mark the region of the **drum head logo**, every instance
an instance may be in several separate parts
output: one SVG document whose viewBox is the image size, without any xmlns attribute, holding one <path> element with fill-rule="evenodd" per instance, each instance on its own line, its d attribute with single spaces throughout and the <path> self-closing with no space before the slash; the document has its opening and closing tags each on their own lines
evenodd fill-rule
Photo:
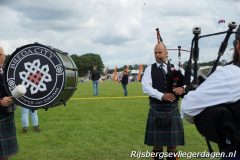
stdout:
<svg viewBox="0 0 240 160">
<path fill-rule="evenodd" d="M 52 50 L 44 46 L 38 45 L 31 45 L 33 46 L 28 46 L 15 51 L 12 56 L 9 63 L 8 63 L 6 76 L 9 89 L 11 92 L 17 85 L 21 84 L 25 86 L 28 92 L 22 97 L 17 100 L 20 105 L 31 108 L 38 107 L 45 107 L 53 105 L 54 101 L 62 89 L 64 82 L 64 68 L 61 60 L 57 54 Z"/>
</svg>

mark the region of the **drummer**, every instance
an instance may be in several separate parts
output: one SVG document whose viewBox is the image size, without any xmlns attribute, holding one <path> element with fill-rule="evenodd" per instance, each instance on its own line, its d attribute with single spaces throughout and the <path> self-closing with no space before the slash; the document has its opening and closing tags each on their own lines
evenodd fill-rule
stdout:
<svg viewBox="0 0 240 160">
<path fill-rule="evenodd" d="M 12 97 L 8 96 L 7 92 L 6 92 L 3 80 L 3 66 L 5 59 L 5 55 L 3 50 L 0 46 L 0 129 L 1 127 L 0 134 L 0 142 L 1 140 L 0 147 L 0 160 L 8 160 L 8 157 L 17 153 L 18 150 L 18 146 L 16 136 L 16 131 L 14 118 L 13 105 L 13 101 Z"/>
</svg>

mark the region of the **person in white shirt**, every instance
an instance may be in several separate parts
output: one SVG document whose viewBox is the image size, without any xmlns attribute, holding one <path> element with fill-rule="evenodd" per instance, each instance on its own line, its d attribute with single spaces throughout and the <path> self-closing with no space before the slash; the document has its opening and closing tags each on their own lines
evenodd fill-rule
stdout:
<svg viewBox="0 0 240 160">
<path fill-rule="evenodd" d="M 238 152 L 240 149 L 240 138 L 238 125 L 239 121 L 234 118 L 240 116 L 239 108 L 240 110 L 240 80 L 239 82 L 240 76 L 240 26 L 239 26 L 236 33 L 236 38 L 233 42 L 234 48 L 234 53 L 232 63 L 218 69 L 209 76 L 196 90 L 192 91 L 185 95 L 182 101 L 181 108 L 181 113 L 184 118 L 191 123 L 195 123 L 197 128 L 200 133 L 212 141 L 218 143 L 220 150 L 224 151 L 225 150 L 232 151 L 233 145 L 238 145 Z"/>
<path fill-rule="evenodd" d="M 202 111 L 208 107 L 214 106 L 220 104 L 227 103 L 231 103 L 235 102 L 240 99 L 240 82 L 239 84 L 240 70 L 239 66 L 240 60 L 239 61 L 240 53 L 240 34 L 237 40 L 237 36 L 233 43 L 235 51 L 234 50 L 233 62 L 232 64 L 224 66 L 224 67 L 218 69 L 205 80 L 196 90 L 192 91 L 191 91 L 185 96 L 184 97 L 182 101 L 181 108 L 182 117 L 186 117 L 189 122 L 193 122 L 193 117 L 201 113 Z M 238 30 L 240 30 L 240 27 L 238 27 Z"/>
<path fill-rule="evenodd" d="M 143 92 L 149 94 L 150 107 L 147 122 L 145 135 L 145 139 L 144 143 L 150 146 L 153 146 L 153 152 L 157 153 L 163 152 L 163 147 L 166 146 L 168 152 L 176 152 L 176 146 L 180 145 L 184 145 L 184 134 L 182 122 L 178 108 L 178 96 L 182 95 L 184 91 L 183 84 L 183 77 L 180 71 L 173 71 L 169 69 L 171 67 L 166 64 L 167 54 L 166 46 L 162 43 L 158 43 L 154 49 L 154 54 L 156 62 L 146 68 L 142 80 L 142 84 Z M 168 157 L 168 160 L 175 160 L 177 157 Z M 155 157 L 155 159 L 160 159 L 163 157 Z"/>
</svg>

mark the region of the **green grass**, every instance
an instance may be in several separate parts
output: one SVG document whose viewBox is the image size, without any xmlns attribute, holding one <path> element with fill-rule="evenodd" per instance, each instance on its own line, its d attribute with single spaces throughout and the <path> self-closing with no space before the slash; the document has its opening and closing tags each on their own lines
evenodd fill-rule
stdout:
<svg viewBox="0 0 240 160">
<path fill-rule="evenodd" d="M 113 98 L 111 99 L 73 99 L 67 102 L 67 106 L 61 106 L 49 109 L 48 111 L 40 110 L 38 111 L 39 115 L 40 126 L 42 130 L 40 133 L 36 133 L 31 130 L 26 134 L 21 133 L 21 118 L 19 107 L 15 113 L 15 118 L 17 130 L 17 136 L 19 144 L 19 153 L 11 158 L 13 160 L 44 160 L 48 159 L 53 160 L 120 160 L 136 159 L 130 157 L 131 150 L 142 151 L 151 151 L 152 148 L 143 144 L 147 116 L 149 107 L 147 98 Z M 204 140 L 195 129 L 195 126 L 184 122 L 186 145 L 182 147 L 178 147 L 178 150 L 190 152 L 191 151 L 206 151 L 207 147 Z M 110 82 L 108 81 L 100 84 L 100 93 L 99 97 L 122 97 L 123 93 L 120 83 Z M 92 82 L 85 82 L 83 83 L 79 83 L 78 88 L 73 97 L 76 98 L 93 97 Z M 141 84 L 137 82 L 128 84 L 129 97 L 134 96 L 143 96 Z"/>
</svg>

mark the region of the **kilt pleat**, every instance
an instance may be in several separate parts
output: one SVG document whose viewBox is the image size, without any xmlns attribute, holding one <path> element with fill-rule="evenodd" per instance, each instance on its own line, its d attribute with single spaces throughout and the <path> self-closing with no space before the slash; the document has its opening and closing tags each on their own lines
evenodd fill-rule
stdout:
<svg viewBox="0 0 240 160">
<path fill-rule="evenodd" d="M 145 135 L 145 139 L 144 143 L 150 146 L 163 146 L 174 147 L 180 145 L 184 145 L 184 133 L 183 126 L 177 103 L 168 103 L 166 104 L 150 104 L 150 106 L 146 127 Z M 167 115 L 166 114 L 171 116 L 171 120 L 169 125 L 163 127 L 156 122 L 160 116 L 160 121 L 161 119 L 162 121 L 161 116 Z"/>
<path fill-rule="evenodd" d="M 14 118 L 14 114 L 11 114 L 5 118 L 1 120 L 0 121 L 0 158 L 6 158 L 17 153 L 18 149 L 18 146 L 16 136 L 16 131 Z"/>
</svg>

